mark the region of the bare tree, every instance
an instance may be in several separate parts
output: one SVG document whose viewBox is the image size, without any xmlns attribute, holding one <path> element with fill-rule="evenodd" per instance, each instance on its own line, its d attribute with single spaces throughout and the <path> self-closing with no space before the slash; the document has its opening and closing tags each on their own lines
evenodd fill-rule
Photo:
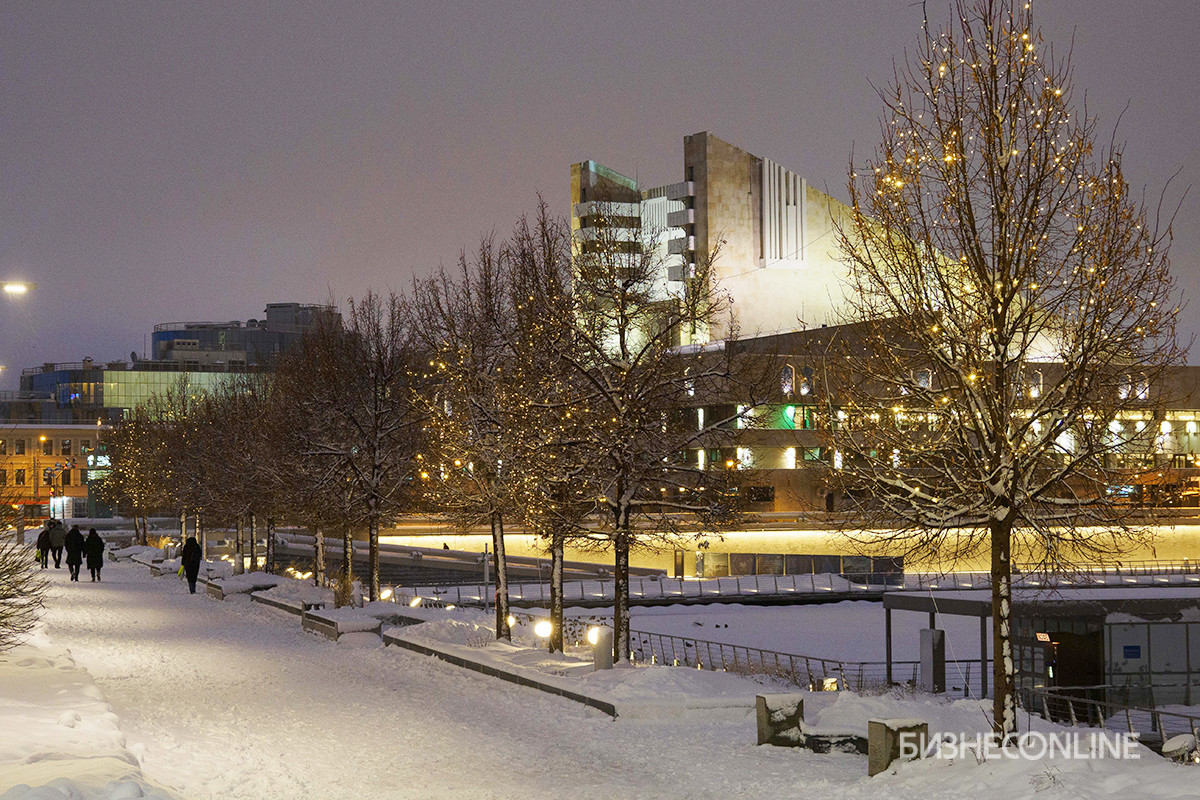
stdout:
<svg viewBox="0 0 1200 800">
<path fill-rule="evenodd" d="M 429 354 L 433 385 L 422 399 L 431 430 L 421 475 L 429 498 L 457 527 L 466 530 L 485 523 L 491 528 L 496 582 L 495 609 L 497 638 L 511 638 L 504 533 L 505 519 L 520 507 L 515 491 L 523 466 L 518 460 L 523 430 L 518 422 L 523 389 L 515 368 L 513 348 L 517 321 L 512 304 L 511 273 L 504 251 L 491 236 L 484 238 L 470 262 L 464 253 L 454 279 L 444 271 L 416 285 L 413 292 L 423 350 Z"/>
<path fill-rule="evenodd" d="M 952 560 L 990 554 L 994 629 L 994 730 L 1002 736 L 1016 730 L 1010 618 L 1014 555 L 1054 567 L 1119 549 L 1128 512 L 1106 493 L 1137 420 L 1154 407 L 1167 369 L 1182 359 L 1174 334 L 1178 297 L 1168 267 L 1169 225 L 1161 225 L 1128 190 L 1118 146 L 1096 144 L 1096 121 L 1074 107 L 1069 58 L 1058 57 L 1034 27 L 1030 6 L 995 0 L 958 4 L 946 29 L 926 31 L 909 63 L 897 68 L 894 84 L 879 92 L 884 104 L 881 143 L 872 158 L 851 168 L 852 215 L 840 230 L 840 246 L 850 270 L 848 326 L 829 343 L 824 375 L 835 480 L 873 527 L 873 535 L 916 556 Z"/>
<path fill-rule="evenodd" d="M 161 464 L 163 441 L 146 408 L 140 406 L 131 410 L 129 414 L 114 427 L 103 432 L 102 439 L 111 460 L 111 469 L 100 485 L 96 487 L 97 493 L 116 507 L 124 501 L 133 516 L 137 544 L 147 545 L 149 514 L 162 495 L 160 463 Z"/>
<path fill-rule="evenodd" d="M 346 321 L 330 320 L 318 325 L 278 374 L 281 394 L 287 398 L 296 420 L 307 421 L 296 428 L 304 457 L 321 461 L 324 486 L 345 498 L 345 558 L 350 564 L 349 524 L 360 523 L 367 527 L 369 548 L 368 598 L 373 601 L 379 599 L 379 532 L 381 525 L 411 502 L 411 485 L 419 472 L 418 451 L 424 420 L 415 398 L 425 375 L 406 302 L 394 294 L 384 297 L 370 292 L 359 301 L 351 301 Z"/>
<path fill-rule="evenodd" d="M 576 430 L 586 438 L 575 451 L 585 462 L 593 501 L 603 523 L 595 532 L 614 552 L 614 657 L 623 661 L 629 658 L 629 558 L 632 547 L 677 540 L 678 534 L 714 530 L 732 520 L 730 498 L 723 485 L 730 473 L 687 458 L 687 453 L 712 446 L 715 439 L 731 437 L 738 417 L 746 415 L 764 399 L 752 382 L 742 382 L 733 349 L 726 342 L 704 343 L 710 323 L 729 310 L 727 300 L 712 283 L 711 268 L 715 253 L 698 258 L 695 274 L 676 288 L 664 288 L 665 267 L 654 244 L 653 231 L 621 227 L 621 213 L 600 208 L 577 245 L 569 309 L 554 322 L 561 330 L 545 339 L 572 378 L 572 394 L 562 399 L 565 409 L 583 418 Z M 699 413 L 692 407 L 697 399 L 735 391 L 745 399 L 723 416 Z"/>
<path fill-rule="evenodd" d="M 19 643 L 24 634 L 28 633 L 36 623 L 43 604 L 42 600 L 46 582 L 41 578 L 30 549 L 12 542 L 2 542 L 0 546 L 0 653 Z"/>
</svg>

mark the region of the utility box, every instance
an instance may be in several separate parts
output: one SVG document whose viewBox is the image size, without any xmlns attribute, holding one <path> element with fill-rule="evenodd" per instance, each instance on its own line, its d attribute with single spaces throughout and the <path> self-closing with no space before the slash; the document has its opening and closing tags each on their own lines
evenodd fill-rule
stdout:
<svg viewBox="0 0 1200 800">
<path fill-rule="evenodd" d="M 614 665 L 614 634 L 612 629 L 606 626 L 600 626 L 597 630 L 597 637 L 593 648 L 594 670 L 612 669 Z"/>
<path fill-rule="evenodd" d="M 920 687 L 925 691 L 932 693 L 944 693 L 946 684 L 945 677 L 945 631 L 938 629 L 921 629 L 920 634 L 921 668 L 920 677 Z"/>
</svg>

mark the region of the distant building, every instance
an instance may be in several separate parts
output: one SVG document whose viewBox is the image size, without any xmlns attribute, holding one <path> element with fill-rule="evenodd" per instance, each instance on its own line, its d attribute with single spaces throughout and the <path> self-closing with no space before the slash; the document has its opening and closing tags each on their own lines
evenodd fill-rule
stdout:
<svg viewBox="0 0 1200 800">
<path fill-rule="evenodd" d="M 233 367 L 270 365 L 277 356 L 297 344 L 302 336 L 322 319 L 338 318 L 338 313 L 332 306 L 291 303 L 276 303 L 266 305 L 265 318 L 225 322 L 175 322 L 155 325 L 152 335 L 152 360 L 163 362 L 177 362 L 192 366 L 224 364 Z"/>
<path fill-rule="evenodd" d="M 575 248 L 585 252 L 593 240 L 599 215 L 607 215 L 604 224 L 626 230 L 629 240 L 652 236 L 664 266 L 662 287 L 665 292 L 695 276 L 697 260 L 716 254 L 711 268 L 718 287 L 732 296 L 735 319 L 742 336 L 806 329 L 836 322 L 843 289 L 840 280 L 847 272 L 838 255 L 836 222 L 849 214 L 849 207 L 808 185 L 805 179 L 769 159 L 748 153 L 706 131 L 684 137 L 682 182 L 642 190 L 633 179 L 591 160 L 571 166 L 571 219 Z M 724 320 L 716 320 L 710 338 L 725 339 L 730 332 Z"/>
<path fill-rule="evenodd" d="M 89 495 L 87 484 L 102 477 L 109 464 L 99 441 L 101 431 L 185 378 L 192 391 L 206 392 L 239 375 L 272 370 L 277 357 L 296 345 L 304 334 L 321 320 L 338 316 L 333 306 L 281 303 L 267 305 L 263 320 L 167 323 L 154 326 L 151 358 L 100 362 L 89 358 L 70 363 L 48 363 L 22 370 L 19 392 L 0 392 L 0 493 L 27 507 L 26 517 L 68 517 L 103 512 Z"/>
</svg>

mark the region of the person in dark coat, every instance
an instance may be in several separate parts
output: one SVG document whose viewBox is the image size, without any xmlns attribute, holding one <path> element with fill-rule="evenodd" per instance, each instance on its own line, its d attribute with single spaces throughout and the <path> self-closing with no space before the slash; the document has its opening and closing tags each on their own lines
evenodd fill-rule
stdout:
<svg viewBox="0 0 1200 800">
<path fill-rule="evenodd" d="M 90 571 L 93 583 L 101 580 L 101 571 L 103 564 L 103 556 L 105 544 L 102 538 L 98 536 L 96 529 L 91 528 L 84 544 L 87 565 Z"/>
<path fill-rule="evenodd" d="M 49 532 L 50 540 L 50 547 L 54 560 L 56 569 L 61 568 L 61 560 L 67 532 L 61 521 L 51 519 Z"/>
<path fill-rule="evenodd" d="M 70 574 L 70 581 L 78 581 L 80 570 L 82 564 L 85 541 L 77 526 L 73 526 L 64 538 L 64 544 L 66 551 L 66 561 Z"/>
<path fill-rule="evenodd" d="M 48 560 L 51 547 L 50 540 L 50 526 L 48 522 L 39 534 L 36 541 L 36 545 L 38 560 L 42 569 L 46 569 L 48 565 Z"/>
<path fill-rule="evenodd" d="M 194 536 L 189 536 L 184 546 L 181 555 L 181 561 L 188 583 L 190 593 L 195 594 L 199 568 L 202 558 L 201 549 L 199 544 Z"/>
</svg>

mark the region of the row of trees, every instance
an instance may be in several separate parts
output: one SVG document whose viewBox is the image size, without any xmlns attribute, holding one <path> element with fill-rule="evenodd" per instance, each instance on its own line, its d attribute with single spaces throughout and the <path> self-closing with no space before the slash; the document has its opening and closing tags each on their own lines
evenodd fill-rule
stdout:
<svg viewBox="0 0 1200 800">
<path fill-rule="evenodd" d="M 885 107 L 880 148 L 850 171 L 851 211 L 838 233 L 849 279 L 846 327 L 823 355 L 824 434 L 835 456 L 829 478 L 849 498 L 872 542 L 943 559 L 989 553 L 993 564 L 995 730 L 1011 734 L 1016 726 L 1011 630 L 1012 560 L 1020 550 L 1051 567 L 1122 548 L 1131 527 L 1107 490 L 1116 479 L 1106 458 L 1127 444 L 1107 423 L 1143 414 L 1146 398 L 1128 390 L 1131 373 L 1157 388 L 1184 353 L 1174 337 L 1178 300 L 1167 257 L 1171 225 L 1133 196 L 1122 171 L 1120 147 L 1095 144 L 1096 120 L 1072 107 L 1069 64 L 1042 44 L 1028 5 L 983 0 L 958 4 L 941 32 L 928 25 L 911 62 L 880 95 Z M 543 209 L 503 241 L 487 240 L 455 270 L 418 283 L 407 298 L 369 296 L 352 307 L 344 324 L 323 327 L 282 363 L 273 383 L 228 389 L 202 401 L 180 393 L 145 424 L 160 435 L 138 444 L 138 415 L 116 437 L 130 458 L 165 458 L 168 468 L 118 465 L 114 477 L 145 470 L 165 488 L 143 494 L 124 486 L 132 503 L 176 503 L 221 516 L 288 512 L 318 524 L 367 527 L 372 551 L 371 598 L 378 596 L 376 541 L 381 522 L 421 501 L 442 509 L 460 526 L 489 525 L 493 531 L 498 569 L 497 635 L 505 635 L 503 527 L 515 522 L 542 537 L 554 559 L 557 588 L 566 543 L 609 549 L 615 555 L 617 658 L 628 656 L 628 562 L 631 548 L 684 531 L 720 529 L 737 515 L 727 483 L 737 472 L 703 468 L 680 455 L 728 436 L 729 419 L 698 419 L 687 410 L 731 397 L 745 416 L 779 386 L 737 359 L 733 347 L 680 348 L 729 306 L 708 280 L 713 253 L 678 293 L 662 290 L 653 249 L 600 224 L 573 254 L 567 229 Z M 920 431 L 904 421 L 910 412 L 927 420 Z M 561 593 L 552 604 L 561 623 Z"/>
<path fill-rule="evenodd" d="M 341 534 L 344 554 L 351 552 L 351 530 L 365 530 L 369 554 L 365 590 L 371 601 L 380 597 L 378 533 L 401 514 L 430 508 L 458 528 L 490 527 L 496 564 L 496 636 L 509 636 L 504 529 L 515 524 L 541 538 L 552 559 L 553 648 L 561 650 L 563 557 L 566 545 L 611 551 L 614 559 L 616 656 L 629 656 L 629 556 L 633 548 L 718 530 L 736 520 L 735 470 L 705 470 L 684 457 L 690 448 L 715 446 L 732 434 L 732 418 L 702 421 L 689 407 L 736 395 L 743 415 L 764 399 L 763 384 L 726 350 L 679 347 L 726 307 L 703 273 L 679 293 L 665 293 L 653 244 L 630 243 L 620 229 L 597 228 L 588 248 L 573 253 L 568 227 L 542 205 L 535 219 L 521 220 L 507 239 L 487 238 L 456 267 L 415 283 L 406 296 L 370 294 L 349 306 L 345 319 L 329 316 L 280 361 L 274 373 L 239 378 L 200 394 L 183 382 L 133 413 L 108 439 L 115 463 L 106 489 L 113 498 L 125 498 L 140 518 L 161 507 L 194 511 L 210 525 L 234 527 L 240 555 L 244 520 L 266 519 L 269 532 L 281 519 Z M 351 582 L 352 559 L 343 557 L 342 588 Z M 272 537 L 268 535 L 266 567 L 273 569 Z M 323 550 L 318 551 L 317 581 L 324 578 Z"/>
</svg>

